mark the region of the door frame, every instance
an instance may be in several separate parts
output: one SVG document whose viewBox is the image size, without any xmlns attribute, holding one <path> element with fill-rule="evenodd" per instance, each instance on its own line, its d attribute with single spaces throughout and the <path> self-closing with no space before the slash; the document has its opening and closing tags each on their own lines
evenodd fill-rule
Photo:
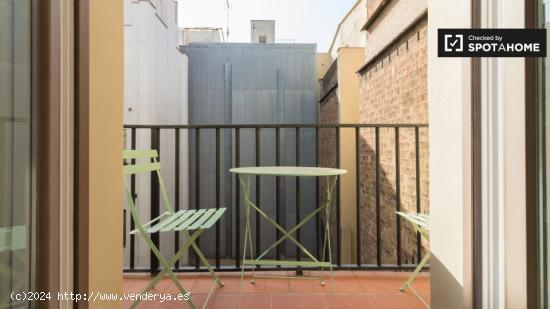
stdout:
<svg viewBox="0 0 550 309">
<path fill-rule="evenodd" d="M 539 62 L 538 58 L 525 58 L 525 135 L 526 141 L 525 145 L 526 159 L 526 225 L 527 263 L 526 267 L 527 279 L 527 299 L 529 308 L 537 308 L 542 307 L 541 299 L 542 293 L 541 288 L 539 283 L 541 278 L 539 270 L 542 265 L 539 258 L 540 242 L 539 228 L 540 229 L 539 213 L 541 182 L 539 177 L 540 151 L 540 147 L 544 147 L 544 142 L 541 138 L 539 130 L 541 115 L 539 100 L 541 99 L 539 93 L 540 89 L 539 70 Z M 525 28 L 539 28 L 539 5 L 538 1 L 533 1 L 525 0 Z M 542 145 L 538 142 L 542 140 Z"/>
<path fill-rule="evenodd" d="M 38 291 L 64 292 L 73 290 L 73 212 L 74 206 L 73 195 L 74 191 L 73 180 L 74 158 L 73 144 L 74 132 L 74 77 L 73 69 L 74 65 L 73 0 L 34 0 L 37 16 L 37 46 L 40 46 L 40 53 L 36 54 L 37 70 L 36 86 L 37 94 L 37 145 L 38 149 L 37 160 L 37 189 L 38 193 L 36 219 L 37 227 L 36 250 L 37 258 L 36 279 Z M 59 302 L 55 296 L 47 306 L 53 308 L 69 308 L 73 305 L 71 301 Z"/>
</svg>

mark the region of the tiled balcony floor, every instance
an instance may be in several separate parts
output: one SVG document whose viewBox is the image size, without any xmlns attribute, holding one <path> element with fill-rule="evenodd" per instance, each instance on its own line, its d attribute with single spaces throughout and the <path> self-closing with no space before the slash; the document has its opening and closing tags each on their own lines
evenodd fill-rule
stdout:
<svg viewBox="0 0 550 309">
<path fill-rule="evenodd" d="M 285 309 L 302 308 L 333 308 L 333 301 L 336 308 L 351 308 L 355 309 L 372 308 L 427 308 L 411 291 L 401 292 L 397 289 L 406 281 L 410 273 L 394 272 L 339 271 L 334 273 L 335 294 L 333 299 L 330 293 L 330 281 L 326 278 L 327 283 L 324 287 L 319 284 L 319 280 L 262 278 L 257 278 L 255 285 L 250 284 L 250 272 L 243 284 L 243 292 L 241 302 L 241 308 L 281 308 Z M 217 289 L 210 300 L 207 308 L 237 308 L 240 282 L 240 273 L 220 273 L 225 286 Z M 199 307 L 201 307 L 211 286 L 211 280 L 208 274 L 193 274 L 179 274 L 180 281 L 184 287 L 191 291 L 193 298 Z M 146 275 L 125 275 L 124 293 L 138 293 L 143 290 L 150 279 Z M 430 281 L 428 273 L 421 273 L 417 278 L 413 287 L 427 302 L 430 298 Z M 159 283 L 152 293 L 162 293 L 177 294 L 178 290 L 171 280 L 166 278 Z M 186 308 L 179 302 L 149 302 L 142 302 L 138 308 Z M 286 275 L 286 272 L 269 272 L 269 275 Z M 310 275 L 319 275 L 316 271 Z M 256 272 L 262 274 L 266 272 Z M 128 307 L 129 303 L 124 304 Z"/>
</svg>

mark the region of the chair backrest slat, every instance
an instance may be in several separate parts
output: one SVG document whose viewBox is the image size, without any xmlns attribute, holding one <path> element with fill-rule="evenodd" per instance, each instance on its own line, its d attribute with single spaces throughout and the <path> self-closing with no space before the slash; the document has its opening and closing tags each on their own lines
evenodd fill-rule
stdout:
<svg viewBox="0 0 550 309">
<path fill-rule="evenodd" d="M 160 169 L 160 164 L 161 163 L 158 162 L 154 163 L 144 163 L 131 165 L 127 165 L 123 166 L 123 169 L 124 175 L 130 175 L 144 172 L 159 171 Z"/>
<path fill-rule="evenodd" d="M 140 150 L 123 150 L 123 158 L 125 162 L 123 166 L 123 175 L 126 176 L 142 173 L 152 172 L 156 175 L 161 194 L 161 200 L 163 205 L 168 212 L 172 214 L 174 213 L 173 209 L 170 204 L 167 194 L 164 182 L 161 175 L 160 170 L 161 166 L 158 160 L 158 151 L 153 149 L 144 149 Z M 134 203 L 131 193 L 129 196 L 132 201 L 130 201 L 131 207 Z M 130 189 L 125 182 L 125 187 L 128 194 Z M 146 162 L 137 162 L 140 159 Z"/>
<path fill-rule="evenodd" d="M 152 149 L 147 149 L 145 150 L 124 150 L 123 153 L 123 159 L 130 159 L 149 158 L 156 158 L 158 157 L 158 153 L 156 150 Z"/>
</svg>

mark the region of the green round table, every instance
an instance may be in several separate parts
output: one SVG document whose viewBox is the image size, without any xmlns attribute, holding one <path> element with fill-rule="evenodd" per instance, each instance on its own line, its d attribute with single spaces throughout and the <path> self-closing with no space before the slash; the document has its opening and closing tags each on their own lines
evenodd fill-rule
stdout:
<svg viewBox="0 0 550 309">
<path fill-rule="evenodd" d="M 245 265 L 273 265 L 303 267 L 321 267 L 321 285 L 325 285 L 323 278 L 323 272 L 325 267 L 329 267 L 331 284 L 331 294 L 334 295 L 334 290 L 330 238 L 330 230 L 329 217 L 331 205 L 332 194 L 338 177 L 347 173 L 347 171 L 342 169 L 314 167 L 286 166 L 261 166 L 257 167 L 245 167 L 233 168 L 229 170 L 232 173 L 237 174 L 242 188 L 246 219 L 244 246 L 241 267 L 241 286 L 239 296 L 242 291 L 242 284 L 244 276 Z M 314 177 L 327 177 L 327 183 L 325 202 L 317 208 L 291 229 L 287 231 L 250 200 L 250 178 L 253 176 Z M 314 256 L 301 244 L 291 235 L 310 220 L 317 214 L 324 210 L 325 214 L 325 232 L 323 244 L 322 259 L 321 261 Z M 253 253 L 250 223 L 250 210 L 253 209 L 278 229 L 283 236 L 256 258 L 253 258 Z M 286 239 L 292 241 L 305 254 L 312 260 L 310 261 L 268 260 L 262 259 L 266 254 Z M 251 283 L 255 284 L 255 279 L 254 268 L 252 268 L 252 278 Z M 246 258 L 247 249 L 250 249 L 250 259 Z M 328 262 L 325 257 L 328 249 Z"/>
</svg>

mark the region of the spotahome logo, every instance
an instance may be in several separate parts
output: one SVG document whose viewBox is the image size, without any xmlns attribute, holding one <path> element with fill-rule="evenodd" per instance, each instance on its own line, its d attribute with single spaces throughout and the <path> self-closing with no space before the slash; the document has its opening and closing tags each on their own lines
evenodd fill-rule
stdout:
<svg viewBox="0 0 550 309">
<path fill-rule="evenodd" d="M 438 29 L 438 57 L 546 57 L 546 29 Z"/>
</svg>

